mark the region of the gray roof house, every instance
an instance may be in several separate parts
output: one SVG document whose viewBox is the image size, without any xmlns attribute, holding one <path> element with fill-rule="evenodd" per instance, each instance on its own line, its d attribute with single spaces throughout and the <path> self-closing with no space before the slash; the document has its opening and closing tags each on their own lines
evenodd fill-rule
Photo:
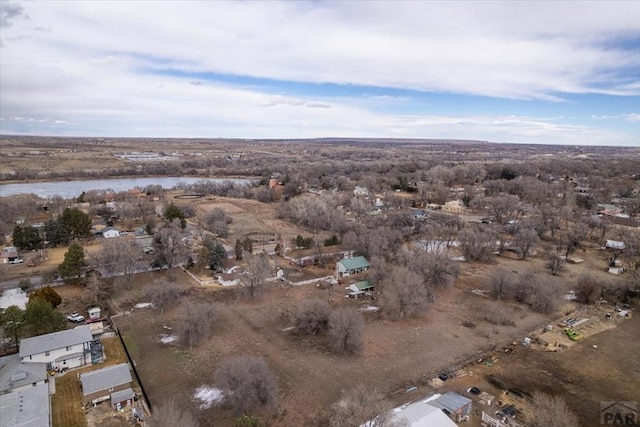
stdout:
<svg viewBox="0 0 640 427">
<path fill-rule="evenodd" d="M 0 427 L 20 426 L 37 427 L 49 427 L 50 411 L 49 388 L 46 364 L 42 363 L 21 363 L 18 355 L 11 355 L 0 358 Z"/>
<path fill-rule="evenodd" d="M 439 408 L 446 414 L 455 419 L 456 416 L 461 415 L 469 415 L 471 412 L 472 400 L 454 392 L 448 392 L 443 395 L 441 395 L 432 400 L 428 401 L 429 405 Z"/>
<path fill-rule="evenodd" d="M 19 355 L 22 362 L 43 363 L 49 364 L 48 369 L 61 368 L 72 368 L 84 365 L 91 362 L 90 354 L 90 350 L 93 339 L 90 328 L 87 324 L 71 329 L 24 339 L 20 341 Z"/>
<path fill-rule="evenodd" d="M 456 425 L 442 410 L 423 401 L 420 401 L 405 405 L 395 409 L 391 412 L 393 421 L 397 422 L 408 427 L 455 427 Z"/>
<path fill-rule="evenodd" d="M 119 392 L 131 387 L 132 378 L 127 362 L 122 364 L 114 365 L 93 371 L 81 374 L 80 379 L 82 386 L 83 394 L 88 401 L 97 400 L 101 400 L 110 397 L 112 393 Z"/>
</svg>

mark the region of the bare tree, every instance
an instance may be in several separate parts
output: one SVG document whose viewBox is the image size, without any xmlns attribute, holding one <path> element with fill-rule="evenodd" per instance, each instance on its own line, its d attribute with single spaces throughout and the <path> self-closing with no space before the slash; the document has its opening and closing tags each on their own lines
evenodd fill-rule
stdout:
<svg viewBox="0 0 640 427">
<path fill-rule="evenodd" d="M 560 297 L 560 285 L 556 278 L 547 278 L 546 280 L 542 280 L 536 275 L 533 276 L 533 281 L 529 283 L 530 291 L 527 300 L 533 310 L 537 312 L 546 314 L 554 312 L 557 308 Z"/>
<path fill-rule="evenodd" d="M 599 298 L 602 290 L 600 285 L 595 277 L 587 273 L 582 273 L 577 279 L 575 289 L 576 300 L 585 304 L 589 304 Z"/>
<path fill-rule="evenodd" d="M 153 410 L 150 420 L 150 427 L 173 427 L 177 426 L 186 427 L 199 427 L 199 423 L 192 413 L 185 409 L 183 405 L 178 404 L 174 397 L 170 397 L 165 400 Z"/>
<path fill-rule="evenodd" d="M 204 216 L 203 220 L 203 224 L 206 229 L 213 233 L 222 238 L 227 237 L 228 233 L 229 225 L 232 222 L 232 218 L 221 208 L 215 208 Z"/>
<path fill-rule="evenodd" d="M 552 396 L 539 392 L 534 392 L 532 402 L 532 418 L 529 424 L 532 427 L 578 427 L 579 423 L 577 417 L 569 408 L 564 400 L 558 396 Z"/>
<path fill-rule="evenodd" d="M 453 284 L 459 273 L 459 266 L 457 262 L 450 259 L 446 253 L 437 252 L 431 253 L 422 253 L 415 257 L 409 265 L 411 270 L 421 275 L 429 297 L 429 302 L 434 302 L 437 290 L 443 288 L 450 288 Z"/>
<path fill-rule="evenodd" d="M 162 312 L 176 301 L 182 292 L 179 288 L 163 280 L 156 280 L 153 285 L 146 294 L 148 301 L 153 304 L 154 308 L 158 309 Z"/>
<path fill-rule="evenodd" d="M 565 264 L 565 259 L 556 252 L 558 251 L 548 248 L 546 251 L 546 262 L 545 267 L 550 271 L 552 275 L 557 276 L 566 269 Z"/>
<path fill-rule="evenodd" d="M 522 260 L 525 260 L 530 250 L 539 242 L 539 238 L 538 234 L 535 230 L 528 228 L 521 228 L 514 234 L 513 241 L 514 245 L 521 251 L 522 255 Z"/>
<path fill-rule="evenodd" d="M 188 303 L 182 306 L 181 319 L 177 329 L 181 345 L 191 348 L 209 337 L 212 326 L 216 319 L 216 309 L 214 305 L 207 303 Z"/>
<path fill-rule="evenodd" d="M 475 226 L 473 228 L 463 230 L 458 236 L 458 240 L 460 244 L 460 250 L 467 261 L 474 261 L 487 262 L 491 260 L 496 248 L 497 234 L 493 228 Z"/>
<path fill-rule="evenodd" d="M 135 271 L 139 259 L 142 254 L 142 249 L 135 241 L 122 239 L 103 239 L 100 250 L 91 255 L 89 262 L 92 267 L 100 272 L 105 277 L 123 276 L 127 280 Z"/>
<path fill-rule="evenodd" d="M 109 295 L 109 289 L 107 284 L 100 278 L 98 274 L 92 274 L 89 279 L 85 287 L 84 293 L 85 295 L 85 300 L 90 304 L 101 305 Z"/>
<path fill-rule="evenodd" d="M 386 400 L 384 395 L 374 387 L 362 384 L 359 384 L 349 390 L 343 390 L 341 396 L 340 400 L 333 405 L 333 413 L 330 419 L 330 427 L 352 427 L 361 425 L 374 427 L 396 427 L 402 425 L 394 420 L 391 413 L 392 405 L 390 401 Z"/>
<path fill-rule="evenodd" d="M 248 413 L 264 407 L 276 407 L 278 400 L 278 393 L 276 380 L 263 357 L 244 355 L 228 358 L 217 368 L 214 374 L 216 385 L 224 391 L 224 402 L 230 405 L 238 415 Z"/>
<path fill-rule="evenodd" d="M 514 288 L 516 280 L 514 274 L 502 268 L 497 268 L 492 270 L 488 278 L 488 285 L 493 295 L 498 299 L 507 298 L 513 295 Z"/>
<path fill-rule="evenodd" d="M 384 313 L 393 318 L 404 318 L 413 316 L 422 313 L 427 309 L 428 301 L 427 291 L 420 276 L 405 267 L 395 267 L 389 278 L 381 283 L 382 289 L 381 304 Z"/>
<path fill-rule="evenodd" d="M 156 241 L 159 256 L 167 267 L 168 271 L 168 276 L 170 280 L 176 280 L 173 271 L 173 267 L 186 260 L 189 253 L 188 235 L 183 230 L 179 219 L 176 218 L 160 230 L 156 235 Z"/>
<path fill-rule="evenodd" d="M 502 195 L 498 196 L 485 198 L 485 201 L 497 223 L 503 224 L 510 220 L 518 219 L 523 213 L 523 209 L 518 197 L 513 195 Z"/>
<path fill-rule="evenodd" d="M 296 316 L 296 331 L 303 334 L 312 335 L 328 330 L 328 323 L 331 309 L 328 303 L 323 300 L 318 299 L 304 300 L 299 307 Z"/>
<path fill-rule="evenodd" d="M 254 256 L 248 259 L 248 262 L 246 274 L 241 278 L 245 294 L 253 299 L 259 297 L 262 293 L 264 289 L 264 285 L 270 271 L 270 268 L 268 260 L 265 255 L 260 255 Z"/>
<path fill-rule="evenodd" d="M 363 316 L 360 312 L 349 308 L 341 307 L 334 310 L 329 317 L 328 332 L 331 342 L 331 346 L 334 352 L 344 354 L 352 354 L 359 353 L 362 349 L 362 339 L 365 325 Z"/>
</svg>

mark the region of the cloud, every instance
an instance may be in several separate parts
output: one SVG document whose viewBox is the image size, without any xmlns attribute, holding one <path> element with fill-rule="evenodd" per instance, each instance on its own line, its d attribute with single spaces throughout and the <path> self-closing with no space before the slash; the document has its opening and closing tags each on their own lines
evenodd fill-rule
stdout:
<svg viewBox="0 0 640 427">
<path fill-rule="evenodd" d="M 18 18 L 28 19 L 28 16 L 25 14 L 23 6 L 16 2 L 10 1 L 2 1 L 0 4 L 0 28 L 5 27 L 11 27 L 15 19 Z"/>
<path fill-rule="evenodd" d="M 4 119 L 0 132 L 11 131 L 16 123 L 7 117 L 35 117 L 69 122 L 61 131 L 95 135 L 118 132 L 122 135 L 184 136 L 185 132 L 200 136 L 271 137 L 340 136 L 398 136 L 484 139 L 531 142 L 569 141 L 572 132 L 586 142 L 628 143 L 637 135 L 589 126 L 580 127 L 566 119 L 552 119 L 542 110 L 540 116 L 508 111 L 483 114 L 483 106 L 439 114 L 437 101 L 428 101 L 429 109 L 412 98 L 414 93 L 454 94 L 557 103 L 579 93 L 629 97 L 640 94 L 638 47 L 626 42 L 640 37 L 640 2 L 402 2 L 370 2 L 364 7 L 357 2 L 190 2 L 186 8 L 181 2 L 45 2 L 13 4 L 2 0 L 3 39 L 14 41 L 0 48 L 0 104 Z M 354 90 L 336 96 L 322 83 Z M 35 126 L 21 129 L 35 133 L 45 131 Z M 628 116 L 627 123 L 638 123 L 636 116 Z"/>
</svg>

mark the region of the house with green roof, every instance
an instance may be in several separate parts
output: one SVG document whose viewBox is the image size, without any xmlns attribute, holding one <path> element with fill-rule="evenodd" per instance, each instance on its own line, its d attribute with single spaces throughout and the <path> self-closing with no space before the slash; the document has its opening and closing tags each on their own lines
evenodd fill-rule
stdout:
<svg viewBox="0 0 640 427">
<path fill-rule="evenodd" d="M 367 260 L 364 257 L 360 256 L 358 257 L 354 257 L 346 258 L 341 260 L 336 263 L 336 277 L 346 277 L 351 275 L 360 273 L 366 271 L 371 267 Z"/>
</svg>

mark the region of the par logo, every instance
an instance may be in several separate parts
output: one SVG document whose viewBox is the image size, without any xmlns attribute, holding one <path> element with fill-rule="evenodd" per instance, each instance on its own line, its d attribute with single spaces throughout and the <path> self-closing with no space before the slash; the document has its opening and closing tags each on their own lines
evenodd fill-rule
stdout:
<svg viewBox="0 0 640 427">
<path fill-rule="evenodd" d="M 601 404 L 601 424 L 605 425 L 620 426 L 638 426 L 638 405 L 636 401 L 603 401 Z"/>
</svg>

